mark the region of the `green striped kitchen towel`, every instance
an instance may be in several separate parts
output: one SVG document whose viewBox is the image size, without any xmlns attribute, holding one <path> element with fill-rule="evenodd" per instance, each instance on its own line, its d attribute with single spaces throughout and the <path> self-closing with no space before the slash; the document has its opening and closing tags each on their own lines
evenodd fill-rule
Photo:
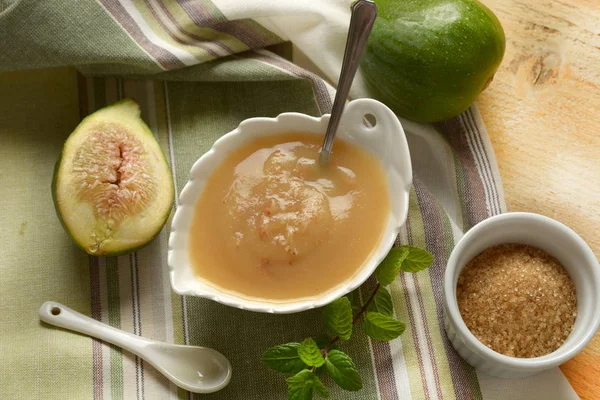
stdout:
<svg viewBox="0 0 600 400">
<path fill-rule="evenodd" d="M 138 0 L 0 0 L 0 139 L 0 391 L 0 399 L 169 399 L 193 397 L 171 384 L 141 359 L 98 341 L 44 325 L 38 321 L 37 310 L 45 300 L 56 300 L 112 326 L 157 340 L 213 347 L 230 357 L 235 373 L 229 387 L 217 393 L 196 398 L 257 400 L 286 399 L 285 381 L 260 363 L 261 352 L 274 345 L 321 333 L 320 310 L 291 315 L 266 315 L 237 310 L 204 299 L 174 295 L 170 288 L 166 263 L 168 227 L 150 245 L 130 255 L 100 258 L 87 256 L 72 243 L 55 216 L 50 191 L 52 169 L 64 141 L 83 116 L 127 96 L 136 100 L 169 160 L 179 193 L 193 162 L 207 150 L 218 137 L 235 128 L 243 118 L 274 115 L 291 110 L 318 116 L 330 110 L 334 91 L 325 81 L 336 81 L 349 19 L 349 1 Z M 331 391 L 334 399 L 431 399 L 572 398 L 574 393 L 558 369 L 514 383 L 480 376 L 457 355 L 446 338 L 442 322 L 442 277 L 448 255 L 462 234 L 479 221 L 506 209 L 494 154 L 477 108 L 473 107 L 460 116 L 433 126 L 404 121 L 413 160 L 414 180 L 408 221 L 397 241 L 427 247 L 436 257 L 434 266 L 416 274 L 404 274 L 390 287 L 398 317 L 408 323 L 404 335 L 390 343 L 372 341 L 359 331 L 345 347 L 361 370 L 365 386 L 360 392 Z M 293 57 L 313 73 L 263 48 L 286 41 L 294 43 Z M 359 76 L 353 90 L 353 97 L 367 96 Z"/>
</svg>

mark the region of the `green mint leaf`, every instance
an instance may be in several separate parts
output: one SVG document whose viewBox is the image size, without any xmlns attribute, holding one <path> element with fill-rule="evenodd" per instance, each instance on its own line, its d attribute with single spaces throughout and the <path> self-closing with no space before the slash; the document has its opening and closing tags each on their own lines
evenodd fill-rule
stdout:
<svg viewBox="0 0 600 400">
<path fill-rule="evenodd" d="M 358 311 L 360 310 L 362 306 L 360 296 L 359 289 L 355 289 L 346 295 L 350 301 L 351 305 L 353 311 Z"/>
<path fill-rule="evenodd" d="M 316 375 L 311 370 L 305 369 L 285 380 L 288 386 L 288 400 L 311 400 L 312 398 L 313 390 L 319 397 L 328 397 L 329 393 L 327 389 Z"/>
<path fill-rule="evenodd" d="M 426 250 L 417 247 L 407 246 L 401 246 L 408 250 L 408 254 L 404 260 L 401 269 L 406 272 L 417 272 L 427 268 L 431 265 L 434 260 L 433 255 Z"/>
<path fill-rule="evenodd" d="M 293 342 L 269 348 L 262 356 L 262 361 L 267 367 L 284 374 L 296 374 L 308 366 L 299 357 L 298 350 L 301 344 Z"/>
<path fill-rule="evenodd" d="M 347 297 L 342 297 L 327 305 L 324 309 L 323 314 L 326 328 L 335 335 L 339 336 L 341 339 L 346 340 L 350 339 L 352 331 L 352 310 L 350 302 Z"/>
<path fill-rule="evenodd" d="M 368 311 L 378 312 L 384 315 L 392 317 L 393 315 L 393 304 L 391 296 L 389 292 L 385 287 L 381 287 L 375 296 L 374 300 L 372 302 L 368 307 Z"/>
<path fill-rule="evenodd" d="M 363 325 L 363 329 L 367 335 L 374 339 L 382 341 L 388 341 L 396 338 L 404 332 L 405 328 L 405 324 L 381 313 L 377 312 L 368 312 L 365 317 Z"/>
<path fill-rule="evenodd" d="M 306 365 L 311 366 L 319 367 L 325 363 L 325 360 L 320 350 L 315 341 L 311 338 L 308 338 L 303 341 L 298 349 L 298 354 L 300 358 Z"/>
<path fill-rule="evenodd" d="M 405 259 L 409 255 L 409 250 L 404 246 L 392 248 L 388 254 L 375 270 L 375 276 L 377 280 L 382 286 L 386 286 L 392 283 L 396 279 Z"/>
<path fill-rule="evenodd" d="M 325 365 L 328 372 L 334 381 L 343 389 L 350 391 L 356 391 L 361 389 L 363 385 L 362 380 L 356 367 L 351 358 L 343 352 L 338 350 L 330 350 Z"/>
<path fill-rule="evenodd" d="M 320 397 L 325 398 L 329 397 L 330 393 L 329 392 L 325 386 L 317 376 L 313 374 L 314 378 L 314 392 Z"/>
<path fill-rule="evenodd" d="M 331 337 L 326 334 L 321 334 L 315 338 L 315 341 L 319 349 L 323 349 L 327 347 L 331 341 Z M 316 374 L 318 375 L 322 374 L 325 370 L 326 368 L 324 364 L 323 365 L 317 368 L 316 370 Z M 331 349 L 338 349 L 338 348 L 337 344 L 333 344 L 330 348 Z"/>
<path fill-rule="evenodd" d="M 299 372 L 295 375 L 285 380 L 288 386 L 288 400 L 312 400 L 313 389 L 314 383 L 313 378 L 314 374 L 310 370 L 304 369 Z"/>
</svg>

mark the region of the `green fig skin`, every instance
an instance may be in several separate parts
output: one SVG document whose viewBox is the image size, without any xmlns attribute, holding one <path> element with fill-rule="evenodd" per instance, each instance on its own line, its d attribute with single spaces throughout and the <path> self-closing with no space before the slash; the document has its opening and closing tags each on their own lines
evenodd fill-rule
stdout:
<svg viewBox="0 0 600 400">
<path fill-rule="evenodd" d="M 501 62 L 505 51 L 505 36 L 502 26 L 492 11 L 476 0 L 375 0 L 379 12 L 360 65 L 362 74 L 372 94 L 401 116 L 419 122 L 436 122 L 456 116 L 468 108 L 491 81 Z"/>
<path fill-rule="evenodd" d="M 169 219 L 175 199 L 175 186 L 168 162 L 165 155 L 160 148 L 152 132 L 141 118 L 139 106 L 132 99 L 124 99 L 97 111 L 84 118 L 67 139 L 55 165 L 51 186 L 52 197 L 56 213 L 61 225 L 77 246 L 92 256 L 117 256 L 134 252 L 144 247 L 160 234 L 162 228 Z M 157 175 L 160 179 L 156 189 L 165 194 L 155 203 L 160 205 L 154 208 L 154 212 L 145 220 L 139 232 L 139 236 L 134 244 L 121 243 L 118 236 L 114 238 L 114 244 L 108 249 L 92 250 L 88 239 L 74 232 L 73 226 L 69 226 L 67 220 L 72 211 L 65 203 L 65 196 L 61 199 L 59 195 L 60 186 L 70 187 L 64 182 L 69 174 L 69 166 L 63 161 L 75 150 L 69 146 L 70 139 L 75 135 L 87 135 L 86 129 L 82 128 L 89 122 L 98 120 L 103 121 L 108 120 L 103 115 L 109 111 L 114 114 L 108 121 L 118 123 L 122 119 L 135 122 L 133 128 L 137 138 L 148 145 L 152 144 L 149 151 L 155 156 L 155 167 L 162 171 Z M 71 198 L 78 198 L 76 188 L 71 188 Z"/>
</svg>

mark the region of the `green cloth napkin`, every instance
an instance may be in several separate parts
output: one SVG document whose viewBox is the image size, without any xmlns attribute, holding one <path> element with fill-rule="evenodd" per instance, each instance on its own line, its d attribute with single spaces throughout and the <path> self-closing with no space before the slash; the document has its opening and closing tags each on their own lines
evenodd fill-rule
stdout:
<svg viewBox="0 0 600 400">
<path fill-rule="evenodd" d="M 66 137 L 86 114 L 128 96 L 140 104 L 143 116 L 169 159 L 178 193 L 186 182 L 191 165 L 220 137 L 246 118 L 295 111 L 319 116 L 331 108 L 333 89 L 315 75 L 268 51 L 252 50 L 287 39 L 282 32 L 273 33 L 249 18 L 229 21 L 211 1 L 51 1 L 0 1 L 0 39 L 0 84 L 0 310 L 0 399 L 144 399 L 189 398 L 191 394 L 174 386 L 142 360 L 115 347 L 41 323 L 36 312 L 43 301 L 54 300 L 112 326 L 154 339 L 216 348 L 231 360 L 235 373 L 229 386 L 208 399 L 286 399 L 285 379 L 264 367 L 259 358 L 267 347 L 323 333 L 320 309 L 291 315 L 267 315 L 233 309 L 204 299 L 179 296 L 171 292 L 166 263 L 168 227 L 148 246 L 133 254 L 116 257 L 90 257 L 77 248 L 62 228 L 54 211 L 50 189 L 53 167 Z M 343 345 L 360 369 L 365 388 L 358 392 L 343 392 L 325 378 L 333 399 L 482 398 L 479 377 L 453 350 L 444 333 L 442 312 L 442 277 L 447 258 L 460 235 L 480 220 L 505 210 L 500 179 L 490 143 L 477 110 L 472 108 L 459 117 L 434 126 L 404 122 L 413 161 L 414 177 L 408 221 L 398 241 L 428 248 L 437 259 L 430 269 L 414 274 L 404 274 L 390 287 L 398 318 L 408 323 L 404 335 L 390 343 L 373 341 L 357 330 L 351 341 Z M 357 294 L 360 300 L 372 285 L 368 281 Z M 240 14 L 253 9 L 248 5 L 240 5 Z M 344 32 L 331 33 L 343 41 Z"/>
</svg>

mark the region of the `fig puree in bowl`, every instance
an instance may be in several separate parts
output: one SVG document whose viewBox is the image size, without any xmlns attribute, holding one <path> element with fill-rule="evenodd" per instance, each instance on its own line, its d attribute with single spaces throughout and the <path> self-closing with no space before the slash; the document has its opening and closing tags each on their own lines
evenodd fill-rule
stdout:
<svg viewBox="0 0 600 400">
<path fill-rule="evenodd" d="M 210 150 L 199 158 L 191 169 L 190 178 L 180 194 L 169 237 L 168 263 L 172 288 L 177 294 L 203 297 L 237 308 L 270 313 L 292 313 L 323 306 L 357 288 L 371 275 L 390 250 L 407 218 L 412 172 L 407 141 L 401 125 L 394 113 L 381 103 L 371 99 L 359 99 L 349 103 L 344 110 L 330 162 L 326 167 L 319 167 L 317 160 L 330 115 L 318 117 L 297 113 L 283 113 L 274 118 L 252 118 L 242 121 L 237 128 L 218 139 Z"/>
<path fill-rule="evenodd" d="M 389 191 L 386 178 L 380 162 L 375 156 L 353 144 L 342 140 L 337 140 L 328 166 L 319 166 L 320 137 L 306 133 L 297 132 L 258 138 L 233 152 L 210 176 L 198 201 L 190 229 L 189 252 L 195 274 L 224 290 L 235 292 L 243 296 L 279 300 L 311 297 L 328 290 L 351 277 L 370 255 L 382 235 L 389 211 Z"/>
</svg>

